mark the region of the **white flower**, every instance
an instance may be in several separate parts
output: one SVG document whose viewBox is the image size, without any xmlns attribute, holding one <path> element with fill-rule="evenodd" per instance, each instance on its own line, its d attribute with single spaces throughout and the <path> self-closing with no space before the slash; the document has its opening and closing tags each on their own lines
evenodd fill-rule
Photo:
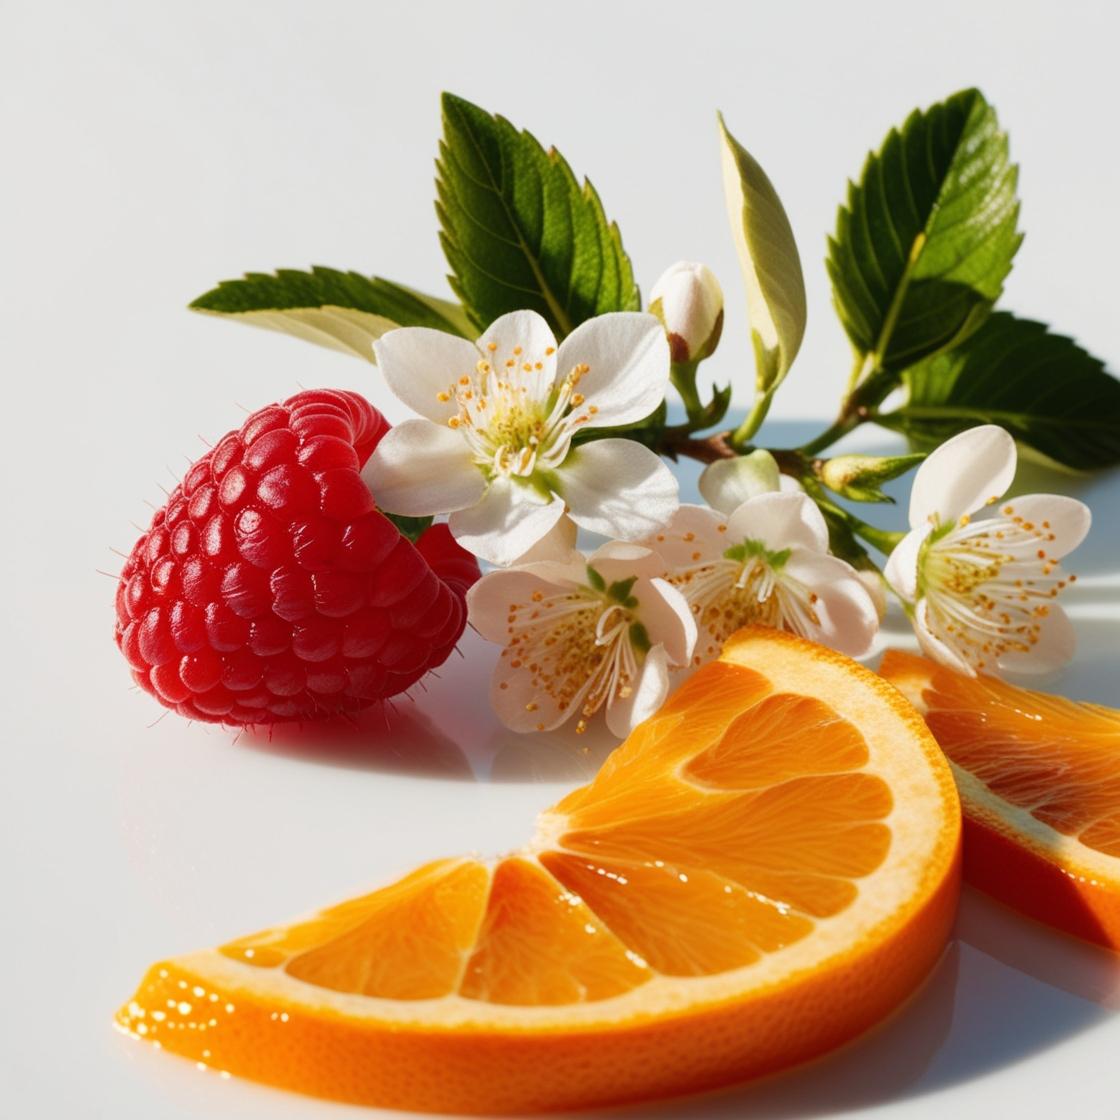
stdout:
<svg viewBox="0 0 1120 1120">
<path fill-rule="evenodd" d="M 680 261 L 665 271 L 652 288 L 650 309 L 662 322 L 668 336 L 673 360 L 677 362 L 697 362 L 710 356 L 718 344 L 723 325 L 724 301 L 721 285 L 708 267 L 698 262 Z"/>
<path fill-rule="evenodd" d="M 1016 468 L 1016 449 L 1011 435 L 995 425 L 986 425 L 964 431 L 938 447 L 919 468 L 913 484 L 909 514 L 911 530 L 891 553 L 884 573 L 893 587 L 913 609 L 914 628 L 924 653 L 968 675 L 1001 670 L 1046 672 L 1063 664 L 1072 656 L 1075 642 L 1071 622 L 1053 600 L 1074 577 L 1063 574 L 1057 561 L 1081 543 L 1092 521 L 1088 507 L 1073 498 L 1055 495 L 1029 495 L 1010 501 L 988 516 L 973 521 L 972 515 L 985 506 L 995 506 L 1012 482 Z"/>
<path fill-rule="evenodd" d="M 511 564 L 551 530 L 567 510 L 578 525 L 609 536 L 635 540 L 667 522 L 678 505 L 678 482 L 656 454 L 631 439 L 604 438 L 572 448 L 576 432 L 633 423 L 646 417 L 663 399 L 669 376 L 668 346 L 661 325 L 651 314 L 615 312 L 584 322 L 558 347 L 545 319 L 533 311 L 517 311 L 499 318 L 476 343 L 427 327 L 391 330 L 374 343 L 377 361 L 393 393 L 425 418 L 406 420 L 384 436 L 362 473 L 380 506 L 389 512 L 417 516 L 450 512 L 449 529 L 464 548 L 495 564 Z"/>
<path fill-rule="evenodd" d="M 670 567 L 669 581 L 683 592 L 698 623 L 699 637 L 693 663 L 698 665 L 718 655 L 726 639 L 740 627 L 754 623 L 785 629 L 857 657 L 868 652 L 880 619 L 871 595 L 851 565 L 828 553 L 828 533 L 824 518 L 813 501 L 801 492 L 765 492 L 744 500 L 729 514 L 698 506 L 683 505 L 668 527 L 647 542 L 659 551 Z"/>
<path fill-rule="evenodd" d="M 669 692 L 669 667 L 688 663 L 696 637 L 696 628 L 684 598 L 660 577 L 664 567 L 661 557 L 642 546 L 611 542 L 587 558 L 577 552 L 568 561 L 546 561 L 487 574 L 468 593 L 469 620 L 484 637 L 504 646 L 492 679 L 491 702 L 501 721 L 516 731 L 548 731 L 576 716 L 578 733 L 586 729 L 588 719 L 605 706 L 608 728 L 620 738 L 659 708 Z"/>
</svg>

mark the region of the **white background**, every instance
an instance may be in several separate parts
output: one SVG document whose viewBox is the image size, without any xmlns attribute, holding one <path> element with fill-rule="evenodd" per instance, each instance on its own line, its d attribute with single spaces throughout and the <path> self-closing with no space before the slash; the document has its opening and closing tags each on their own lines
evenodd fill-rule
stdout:
<svg viewBox="0 0 1120 1120">
<path fill-rule="evenodd" d="M 538 809 L 594 768 L 602 752 L 502 736 L 485 713 L 486 652 L 461 660 L 371 743 L 337 731 L 243 739 L 176 720 L 133 691 L 111 640 L 114 558 L 188 461 L 250 409 L 309 385 L 357 387 L 399 419 L 373 368 L 295 341 L 187 314 L 184 304 L 218 280 L 248 270 L 321 263 L 373 272 L 439 293 L 443 276 L 431 199 L 440 89 L 449 88 L 530 128 L 593 178 L 647 289 L 661 269 L 681 256 L 708 261 L 729 291 L 726 338 L 710 372 L 746 384 L 748 358 L 739 284 L 722 208 L 714 123 L 716 106 L 778 185 L 803 249 L 811 319 L 799 364 L 774 408 L 773 442 L 792 439 L 795 420 L 827 414 L 847 372 L 848 350 L 831 311 L 821 256 L 846 177 L 858 175 L 865 151 L 911 108 L 977 83 L 997 106 L 1020 164 L 1026 241 L 1007 285 L 1006 305 L 1053 322 L 1118 367 L 1120 350 L 1115 271 L 1120 165 L 1115 138 L 1117 17 L 1110 3 L 476 3 L 4 3 L 0 4 L 0 454 L 3 458 L 0 807 L 3 870 L 0 1106 L 17 1117 L 341 1117 L 350 1111 L 204 1075 L 113 1034 L 108 1020 L 151 959 L 224 939 L 376 883 L 429 855 L 516 845 Z M 809 1116 L 874 1109 L 893 1117 L 1048 1116 L 1072 1103 L 1087 1118 L 1116 1116 L 1120 970 L 1115 961 L 967 896 L 955 945 L 929 986 L 887 1029 L 823 1064 L 760 1087 L 646 1111 L 666 1116 Z M 1083 632 L 1080 659 L 1052 688 L 1114 703 L 1117 677 L 1116 479 L 1085 485 L 1098 525 L 1077 564 L 1086 576 L 1069 602 Z"/>
</svg>

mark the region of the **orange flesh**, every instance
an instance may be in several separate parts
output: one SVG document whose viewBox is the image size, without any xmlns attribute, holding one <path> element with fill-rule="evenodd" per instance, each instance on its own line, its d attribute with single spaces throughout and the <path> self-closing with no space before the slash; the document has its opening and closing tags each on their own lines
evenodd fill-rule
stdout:
<svg viewBox="0 0 1120 1120">
<path fill-rule="evenodd" d="M 771 693 L 743 712 L 743 696 L 763 694 L 767 683 L 750 669 L 726 665 L 728 691 L 738 715 L 699 753 L 692 735 L 671 737 L 684 762 L 678 773 L 660 768 L 625 780 L 626 814 L 605 814 L 591 783 L 587 809 L 570 811 L 560 851 L 543 850 L 537 862 L 518 856 L 503 858 L 491 871 L 478 861 L 451 861 L 422 868 L 394 885 L 325 912 L 306 924 L 238 940 L 221 948 L 222 953 L 261 967 L 280 966 L 299 979 L 334 990 L 395 999 L 428 999 L 456 993 L 466 998 L 513 1005 L 557 1004 L 604 999 L 645 983 L 655 974 L 698 975 L 740 967 L 807 934 L 816 919 L 838 914 L 857 897 L 856 881 L 881 864 L 891 840 L 883 821 L 893 807 L 889 789 L 880 778 L 857 771 L 869 758 L 861 733 L 818 699 Z M 687 685 L 674 707 L 690 707 Z"/>
<path fill-rule="evenodd" d="M 469 858 L 435 861 L 393 884 L 290 925 L 221 946 L 219 953 L 239 968 L 278 974 L 326 991 L 420 1005 L 425 1000 L 526 1009 L 577 1007 L 636 994 L 666 978 L 702 978 L 759 966 L 769 957 L 805 940 L 860 897 L 860 881 L 880 868 L 890 852 L 895 799 L 883 778 L 867 770 L 869 750 L 863 734 L 822 699 L 775 690 L 761 669 L 719 661 L 694 676 L 615 752 L 590 784 L 568 795 L 542 818 L 537 840 L 523 852 L 488 863 Z M 117 1017 L 127 1031 L 232 1072 L 314 1093 L 392 1106 L 467 1110 L 569 1106 L 655 1092 L 659 1075 L 626 1087 L 626 1051 L 602 1061 L 612 1064 L 595 1085 L 574 1085 L 566 1097 L 517 1086 L 516 1078 L 481 1090 L 492 1034 L 472 1044 L 469 1031 L 431 1028 L 424 1061 L 473 1045 L 486 1051 L 463 1075 L 475 1088 L 393 1092 L 386 1085 L 352 1085 L 335 1068 L 389 1061 L 416 1031 L 344 1029 L 346 1012 L 298 1007 L 268 1014 L 288 1026 L 281 1045 L 265 1025 L 266 1000 L 208 984 L 184 964 L 165 962 L 152 968 L 133 1001 Z M 948 933 L 956 892 L 952 872 L 959 828 L 943 792 L 939 810 L 946 816 L 936 853 L 930 853 L 931 882 L 894 933 L 845 965 L 848 1007 L 831 1026 L 818 1007 L 804 1012 L 813 1023 L 782 1032 L 762 1015 L 665 1080 L 665 1092 L 739 1076 L 807 1056 L 869 1025 L 930 968 Z M 317 1074 L 285 1049 L 298 1045 L 320 1056 Z M 553 1027 L 557 1079 L 563 1050 L 577 1046 Z M 914 753 L 939 766 L 933 744 Z M 722 1053 L 727 1046 L 752 1047 L 734 1058 Z M 778 634 L 753 641 L 798 643 Z M 203 999 L 181 996 L 184 991 L 203 990 Z"/>
<path fill-rule="evenodd" d="M 1019 688 L 990 677 L 967 678 L 925 659 L 890 650 L 879 671 L 915 703 L 947 756 L 968 778 L 960 780 L 966 828 L 965 876 L 979 887 L 1037 919 L 1113 948 L 1120 948 L 1120 711 Z M 1009 808 L 1030 814 L 1027 825 L 1012 816 Z"/>
<path fill-rule="evenodd" d="M 973 775 L 998 796 L 1029 811 L 1037 820 L 1107 855 L 1120 857 L 1120 711 L 1023 689 L 989 677 L 970 678 L 892 651 L 881 672 L 890 680 L 918 662 L 929 680 L 921 692 L 927 724 L 950 759 Z"/>
</svg>

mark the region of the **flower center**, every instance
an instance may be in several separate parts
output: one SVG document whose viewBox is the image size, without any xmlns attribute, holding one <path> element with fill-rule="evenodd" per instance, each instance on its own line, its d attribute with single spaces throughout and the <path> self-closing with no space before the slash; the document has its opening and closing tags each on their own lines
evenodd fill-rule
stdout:
<svg viewBox="0 0 1120 1120">
<path fill-rule="evenodd" d="M 474 370 L 461 375 L 436 397 L 442 402 L 454 401 L 458 410 L 448 421 L 449 426 L 461 432 L 471 448 L 476 465 L 489 476 L 531 478 L 535 473 L 552 471 L 564 461 L 578 427 L 590 423 L 597 411 L 576 388 L 591 368 L 585 364 L 575 365 L 559 383 L 549 377 L 550 363 L 545 362 L 555 351 L 550 346 L 540 355 L 529 354 L 518 344 L 505 354 L 494 341 L 488 344 L 489 357 L 480 358 Z"/>
<path fill-rule="evenodd" d="M 1052 600 L 1077 576 L 1062 573 L 1058 560 L 1047 553 L 1047 545 L 1057 539 L 1048 520 L 1037 524 L 1026 520 L 1009 503 L 997 515 L 973 522 L 968 516 L 933 531 L 920 549 L 918 563 L 918 597 L 926 597 L 929 624 L 979 671 L 1009 652 L 1028 652 L 1037 642 Z"/>
<path fill-rule="evenodd" d="M 644 625 L 636 618 L 640 600 L 631 593 L 635 578 L 607 584 L 594 568 L 587 567 L 589 585 L 548 594 L 536 590 L 526 603 L 510 603 L 507 618 L 508 644 L 500 656 L 508 660 L 510 668 L 530 672 L 532 687 L 550 697 L 560 712 L 579 709 L 578 734 L 586 731 L 588 721 L 606 702 L 630 696 L 642 661 L 651 644 Z M 530 700 L 525 710 L 536 711 L 539 704 Z M 542 721 L 536 730 L 546 729 Z"/>
<path fill-rule="evenodd" d="M 815 607 L 819 597 L 784 570 L 791 553 L 790 549 L 770 550 L 760 541 L 749 538 L 726 549 L 720 558 L 698 563 L 680 570 L 668 579 L 688 600 L 706 645 L 695 652 L 694 665 L 717 656 L 729 636 L 744 625 L 758 624 L 787 629 L 808 637 L 820 623 Z"/>
</svg>

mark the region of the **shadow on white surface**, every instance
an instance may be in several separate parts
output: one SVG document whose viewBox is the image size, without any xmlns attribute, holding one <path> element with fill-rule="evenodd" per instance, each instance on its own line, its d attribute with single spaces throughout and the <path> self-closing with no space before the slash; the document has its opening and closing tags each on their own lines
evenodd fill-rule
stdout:
<svg viewBox="0 0 1120 1120">
<path fill-rule="evenodd" d="M 1120 958 L 1026 920 L 970 888 L 965 888 L 953 942 L 925 985 L 900 1011 L 853 1044 L 809 1064 L 754 1084 L 660 1104 L 610 1110 L 601 1115 L 619 1118 L 643 1115 L 661 1118 L 740 1117 L 744 1120 L 824 1116 L 871 1110 L 886 1103 L 941 1092 L 963 1082 L 982 1078 L 1060 1044 L 1120 1010 Z"/>
<path fill-rule="evenodd" d="M 237 736 L 234 746 L 309 763 L 358 770 L 370 770 L 471 781 L 475 776 L 467 755 L 410 700 L 402 699 L 399 703 L 382 705 L 359 712 L 349 719 L 307 724 L 284 724 L 248 730 Z"/>
</svg>

